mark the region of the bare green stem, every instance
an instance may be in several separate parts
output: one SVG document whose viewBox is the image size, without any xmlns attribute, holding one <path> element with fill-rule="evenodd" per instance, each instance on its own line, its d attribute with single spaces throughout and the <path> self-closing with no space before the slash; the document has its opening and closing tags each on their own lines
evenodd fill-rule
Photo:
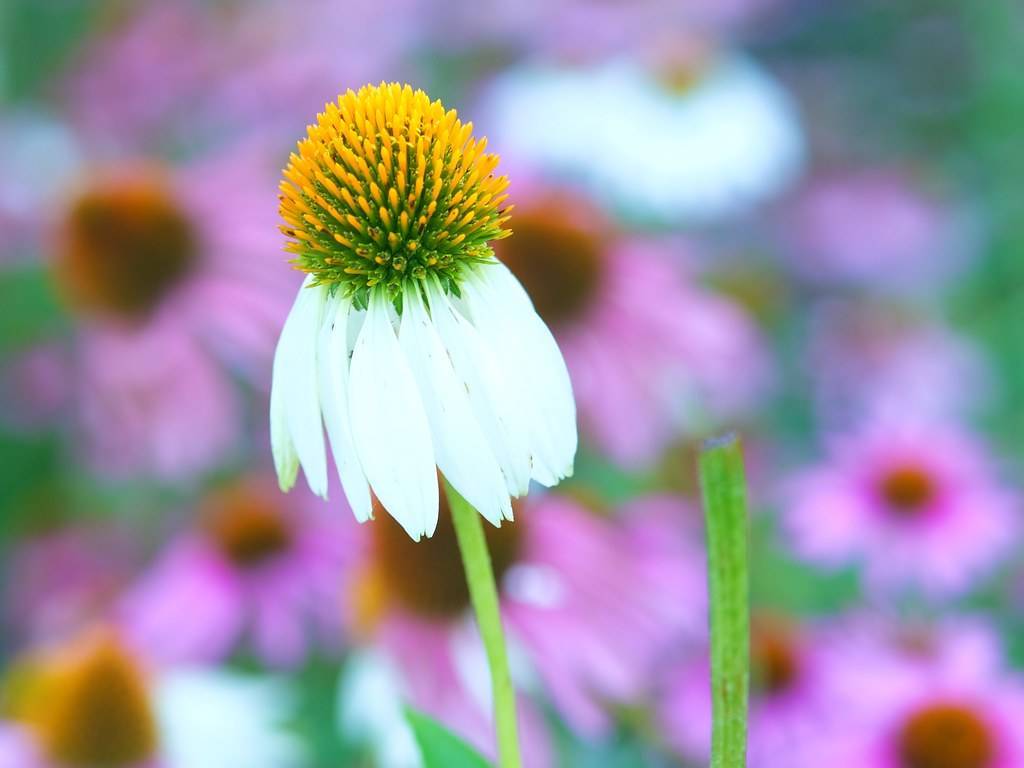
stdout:
<svg viewBox="0 0 1024 768">
<path fill-rule="evenodd" d="M 445 481 L 444 485 L 462 558 L 471 600 L 491 671 L 494 717 L 498 746 L 500 768 L 522 768 L 517 730 L 515 693 L 509 670 L 505 640 L 501 621 L 497 589 L 481 518 L 478 512 Z"/>
<path fill-rule="evenodd" d="M 713 716 L 711 768 L 746 768 L 749 673 L 749 634 L 748 533 L 746 490 L 741 446 L 737 437 L 731 434 L 705 443 L 699 459 L 699 474 L 705 514 L 707 537 Z"/>
</svg>

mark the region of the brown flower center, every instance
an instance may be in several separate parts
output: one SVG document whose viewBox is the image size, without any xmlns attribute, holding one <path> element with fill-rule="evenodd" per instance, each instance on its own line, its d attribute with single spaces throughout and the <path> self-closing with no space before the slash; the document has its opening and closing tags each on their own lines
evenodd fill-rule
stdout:
<svg viewBox="0 0 1024 768">
<path fill-rule="evenodd" d="M 796 683 L 801 673 L 800 656 L 794 635 L 790 628 L 777 621 L 756 618 L 752 624 L 751 643 L 751 664 L 752 686 L 755 691 L 763 695 L 769 696 L 783 693 Z"/>
<path fill-rule="evenodd" d="M 938 704 L 920 710 L 912 715 L 903 726 L 899 734 L 900 764 L 902 768 L 990 768 L 994 763 L 996 751 L 992 735 L 987 724 L 972 709 L 956 704 Z"/>
<path fill-rule="evenodd" d="M 240 568 L 250 568 L 262 565 L 288 550 L 293 542 L 294 532 L 280 505 L 279 494 L 259 484 L 242 482 L 214 493 L 206 505 L 204 525 L 208 534 L 225 557 Z"/>
<path fill-rule="evenodd" d="M 882 498 L 892 512 L 900 516 L 912 517 L 922 512 L 935 497 L 936 490 L 934 480 L 926 470 L 917 466 L 907 465 L 894 469 L 882 477 L 880 483 L 880 493 Z"/>
<path fill-rule="evenodd" d="M 663 30 L 657 35 L 645 52 L 657 81 L 668 94 L 677 97 L 683 97 L 689 94 L 706 79 L 709 69 L 715 64 L 716 54 L 714 46 L 700 36 L 680 36 L 677 30 Z"/>
<path fill-rule="evenodd" d="M 523 208 L 516 207 L 514 230 L 512 237 L 493 243 L 496 254 L 520 280 L 533 302 L 537 311 L 548 325 L 555 327 L 570 325 L 584 314 L 598 294 L 605 271 L 605 240 L 608 235 L 605 223 L 598 214 L 580 202 L 564 195 L 551 195 Z"/>
<path fill-rule="evenodd" d="M 409 612 L 427 619 L 445 619 L 457 617 L 469 606 L 469 595 L 450 512 L 442 490 L 438 527 L 433 536 L 416 542 L 375 502 L 375 520 L 371 523 L 373 570 L 380 580 L 387 597 Z M 523 522 L 517 516 L 516 523 L 505 522 L 500 529 L 485 522 L 485 531 L 496 579 L 500 580 L 520 554 Z"/>
<path fill-rule="evenodd" d="M 86 638 L 63 658 L 58 658 L 43 684 L 45 688 L 30 723 L 36 725 L 44 752 L 54 763 L 75 768 L 119 768 L 136 765 L 150 759 L 156 751 L 158 735 L 143 673 L 136 660 L 107 632 Z"/>
<path fill-rule="evenodd" d="M 198 254 L 196 236 L 190 221 L 175 199 L 165 179 L 153 171 L 131 171 L 111 175 L 97 180 L 74 201 L 68 211 L 54 268 L 58 284 L 70 304 L 82 311 L 136 321 L 144 319 L 194 267 Z"/>
</svg>

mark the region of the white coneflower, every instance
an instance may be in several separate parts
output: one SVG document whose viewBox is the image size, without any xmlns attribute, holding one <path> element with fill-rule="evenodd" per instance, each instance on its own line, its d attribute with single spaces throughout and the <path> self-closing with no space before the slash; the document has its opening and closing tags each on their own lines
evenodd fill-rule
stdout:
<svg viewBox="0 0 1024 768">
<path fill-rule="evenodd" d="M 370 519 L 373 495 L 414 539 L 433 534 L 438 518 L 438 469 L 456 491 L 494 525 L 512 517 L 511 497 L 525 494 L 531 479 L 550 486 L 571 474 L 576 445 L 575 410 L 567 370 L 556 344 L 518 281 L 494 256 L 488 242 L 507 236 L 506 177 L 494 175 L 498 160 L 455 113 L 407 86 L 381 84 L 347 92 L 325 108 L 291 157 L 281 187 L 280 208 L 295 267 L 309 274 L 282 331 L 275 358 L 271 399 L 271 440 L 281 487 L 291 488 L 301 464 L 312 491 L 325 497 L 328 471 L 323 432 L 325 426 L 344 491 L 359 521 Z"/>
<path fill-rule="evenodd" d="M 488 100 L 489 127 L 513 162 L 536 166 L 583 182 L 599 197 L 630 216 L 673 222 L 709 223 L 742 213 L 780 193 L 799 173 L 804 162 L 804 139 L 795 106 L 786 91 L 753 60 L 738 54 L 718 53 L 684 61 L 683 69 L 667 66 L 653 69 L 628 58 L 613 59 L 594 67 L 576 68 L 535 65 L 509 71 L 494 84 Z"/>
</svg>

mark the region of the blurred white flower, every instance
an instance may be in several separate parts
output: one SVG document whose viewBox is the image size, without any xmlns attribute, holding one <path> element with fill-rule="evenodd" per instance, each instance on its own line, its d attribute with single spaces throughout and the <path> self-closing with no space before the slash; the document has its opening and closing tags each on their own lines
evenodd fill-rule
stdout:
<svg viewBox="0 0 1024 768">
<path fill-rule="evenodd" d="M 159 679 L 154 688 L 154 707 L 162 738 L 162 749 L 169 768 L 297 768 L 309 763 L 299 736 L 287 732 L 284 726 L 291 715 L 294 702 L 293 692 L 283 679 L 250 676 L 219 669 L 197 669 L 172 672 Z"/>
<path fill-rule="evenodd" d="M 403 708 L 404 695 L 399 672 L 384 654 L 367 649 L 355 652 L 346 664 L 339 682 L 337 697 L 337 724 L 340 732 L 349 738 L 357 737 L 372 751 L 377 768 L 420 768 L 422 759 L 411 728 L 406 720 Z"/>
<path fill-rule="evenodd" d="M 595 195 L 640 218 L 705 222 L 741 213 L 778 193 L 801 172 L 804 156 L 804 139 L 794 105 L 780 84 L 749 58 L 733 53 L 702 62 L 682 88 L 674 88 L 635 62 L 622 57 L 592 68 L 556 68 L 538 65 L 508 72 L 495 83 L 485 108 L 486 125 L 508 160 L 546 169 L 587 183 Z"/>
<path fill-rule="evenodd" d="M 4 768 L 94 768 L 102 766 L 181 768 L 301 768 L 309 763 L 299 736 L 285 730 L 295 702 L 289 682 L 213 668 L 150 669 L 146 661 L 113 630 L 99 629 L 86 632 L 69 643 L 27 656 L 19 669 L 26 670 L 25 685 L 19 687 L 9 703 L 11 722 L 0 721 L 0 765 Z"/>
</svg>

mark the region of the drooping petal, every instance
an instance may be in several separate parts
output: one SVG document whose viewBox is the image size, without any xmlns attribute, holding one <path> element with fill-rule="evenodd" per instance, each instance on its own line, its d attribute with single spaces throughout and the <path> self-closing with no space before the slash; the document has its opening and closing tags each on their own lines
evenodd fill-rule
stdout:
<svg viewBox="0 0 1024 768">
<path fill-rule="evenodd" d="M 572 474 L 577 443 L 576 412 L 568 370 L 552 334 L 536 312 L 527 294 L 518 281 L 503 264 L 494 263 L 482 266 L 475 278 L 466 281 L 464 293 L 473 324 L 504 363 L 503 371 L 514 383 L 515 389 L 522 395 L 529 433 L 529 445 L 533 460 L 533 478 L 549 486 Z"/>
<path fill-rule="evenodd" d="M 360 463 L 374 493 L 384 507 L 416 541 L 425 533 L 431 536 L 437 525 L 439 497 L 434 454 L 428 422 L 416 384 L 396 337 L 385 297 L 379 290 L 372 295 L 364 323 L 356 341 L 350 370 L 349 389 L 349 409 L 353 439 Z"/>
<path fill-rule="evenodd" d="M 348 328 L 352 302 L 337 295 L 327 304 L 319 338 L 318 362 L 320 379 L 320 398 L 324 421 L 338 474 L 346 497 L 358 522 L 364 522 L 372 517 L 372 503 L 368 484 L 360 464 L 353 444 L 349 412 L 349 357 Z"/>
<path fill-rule="evenodd" d="M 272 452 L 279 485 L 282 491 L 287 492 L 294 486 L 299 467 L 298 456 L 288 430 L 284 398 L 284 371 L 288 354 L 283 348 L 288 337 L 283 332 L 277 346 L 274 357 L 270 398 L 270 433 Z"/>
<path fill-rule="evenodd" d="M 420 391 L 431 430 L 438 466 L 452 486 L 487 519 L 495 525 L 500 525 L 502 518 L 512 519 L 512 509 L 505 479 L 475 415 L 465 386 L 454 370 L 451 360 L 429 316 L 418 291 L 414 289 L 405 293 L 399 341 Z"/>
<path fill-rule="evenodd" d="M 297 471 L 296 460 L 302 467 L 312 493 L 325 497 L 327 490 L 326 457 L 320 413 L 316 356 L 316 341 L 326 296 L 326 288 L 310 286 L 312 278 L 307 278 L 299 292 L 282 330 L 275 355 L 271 399 L 271 437 L 281 488 L 286 489 L 293 486 Z"/>
<path fill-rule="evenodd" d="M 455 371 L 467 391 L 477 419 L 505 478 L 508 491 L 514 496 L 524 495 L 528 489 L 530 477 L 530 455 L 518 398 L 508 378 L 502 375 L 498 363 L 473 326 L 451 303 L 437 284 L 428 286 L 427 292 L 432 322 L 449 354 Z"/>
<path fill-rule="evenodd" d="M 285 406 L 289 431 L 310 489 L 314 494 L 327 498 L 327 473 L 326 454 L 319 400 L 319 386 L 317 368 L 316 344 L 327 294 L 326 288 L 303 286 L 296 301 L 294 321 L 291 331 L 294 335 L 287 348 L 292 352 L 286 359 L 290 363 L 284 372 L 285 390 Z"/>
</svg>

